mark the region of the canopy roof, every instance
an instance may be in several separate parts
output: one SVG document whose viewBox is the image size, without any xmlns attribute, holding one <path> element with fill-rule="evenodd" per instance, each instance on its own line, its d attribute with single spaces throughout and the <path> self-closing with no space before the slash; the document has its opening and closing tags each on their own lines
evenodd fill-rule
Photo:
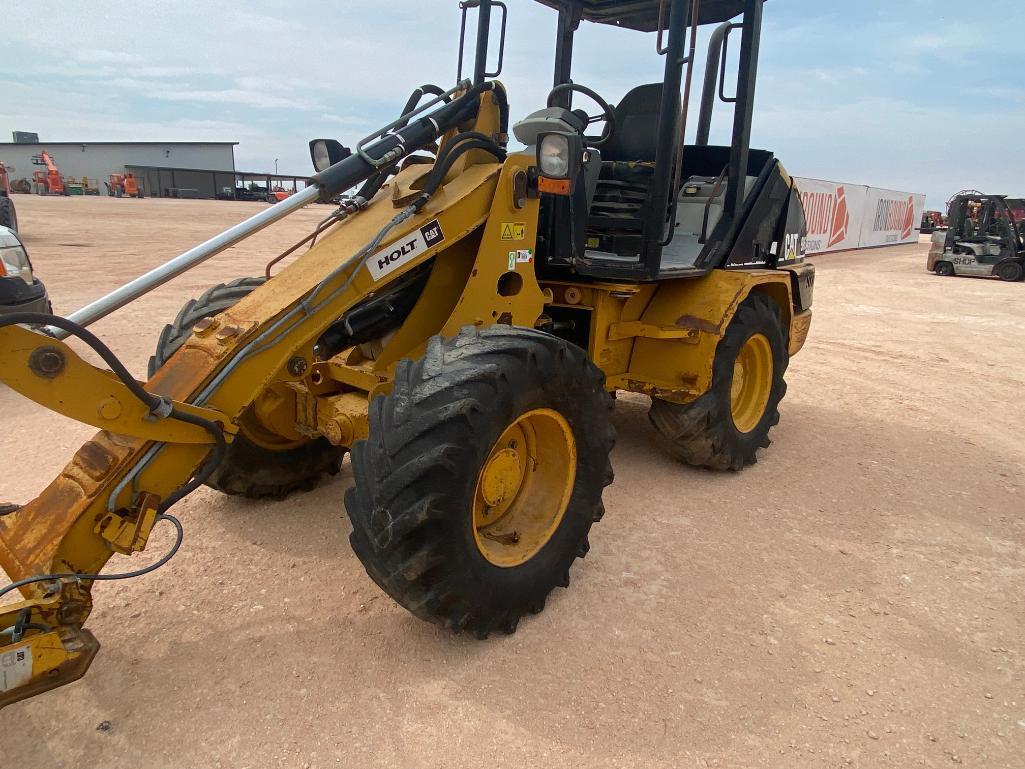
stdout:
<svg viewBox="0 0 1025 769">
<path fill-rule="evenodd" d="M 660 0 L 536 0 L 544 5 L 557 9 L 565 9 L 580 8 L 583 20 L 613 25 L 651 33 L 658 29 Z M 712 24 L 727 21 L 741 14 L 752 0 L 701 0 L 699 14 L 699 25 Z"/>
</svg>

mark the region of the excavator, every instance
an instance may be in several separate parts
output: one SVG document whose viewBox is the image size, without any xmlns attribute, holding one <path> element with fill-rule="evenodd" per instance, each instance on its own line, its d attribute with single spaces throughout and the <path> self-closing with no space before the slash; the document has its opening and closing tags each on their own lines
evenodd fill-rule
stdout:
<svg viewBox="0 0 1025 769">
<path fill-rule="evenodd" d="M 87 625 L 96 583 L 149 575 L 183 547 L 185 528 L 172 508 L 201 484 L 230 495 L 273 499 L 311 488 L 350 455 L 353 484 L 344 495 L 351 545 L 373 583 L 416 617 L 479 638 L 514 632 L 523 617 L 541 612 L 555 587 L 568 587 L 570 567 L 589 552 L 591 527 L 604 516 L 603 489 L 612 482 L 613 396 L 621 390 L 650 396 L 652 434 L 681 463 L 718 470 L 739 470 L 757 460 L 778 420 L 789 359 L 801 350 L 809 333 L 815 270 L 804 261 L 805 217 L 793 180 L 772 152 L 749 146 L 764 0 L 538 0 L 551 11 L 556 42 L 554 79 L 545 103 L 510 126 L 509 102 L 502 82 L 508 7 L 500 0 L 464 0 L 456 83 L 417 87 L 395 120 L 350 147 L 330 138 L 309 145 L 315 170 L 311 185 L 65 317 L 25 313 L 0 318 L 0 381 L 37 403 L 100 429 L 35 500 L 0 509 L 0 564 L 12 580 L 0 597 L 21 591 L 21 600 L 0 606 L 0 707 L 80 679 L 100 647 Z M 89 325 L 306 205 L 336 199 L 341 202 L 309 233 L 277 258 L 294 257 L 282 268 L 213 287 L 187 304 L 158 337 L 146 382 L 137 381 Z M 635 86 L 614 105 L 572 70 L 574 44 L 596 24 L 647 37 L 664 70 L 661 81 Z M 157 559 L 129 571 L 104 571 L 111 555 L 140 553 L 157 526 L 171 529 L 174 544 Z M 711 27 L 695 142 L 685 142 L 699 29 Z M 711 144 L 712 112 L 718 102 L 733 108 L 728 143 Z M 72 336 L 103 362 L 93 365 L 64 341 Z"/>
<path fill-rule="evenodd" d="M 40 170 L 33 171 L 33 181 L 36 192 L 41 195 L 63 195 L 67 194 L 64 183 L 64 179 L 57 167 L 52 156 L 44 150 L 39 154 L 32 157 L 33 165 L 46 166 L 46 171 Z"/>
</svg>

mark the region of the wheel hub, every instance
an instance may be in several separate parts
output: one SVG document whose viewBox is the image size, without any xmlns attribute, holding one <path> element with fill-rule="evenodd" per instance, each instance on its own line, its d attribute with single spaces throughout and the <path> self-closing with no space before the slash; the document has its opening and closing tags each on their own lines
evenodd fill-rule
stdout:
<svg viewBox="0 0 1025 769">
<path fill-rule="evenodd" d="M 481 481 L 481 490 L 484 500 L 491 508 L 495 508 L 514 497 L 523 479 L 523 467 L 518 453 L 515 448 L 505 448 L 492 455 L 485 466 Z"/>
</svg>

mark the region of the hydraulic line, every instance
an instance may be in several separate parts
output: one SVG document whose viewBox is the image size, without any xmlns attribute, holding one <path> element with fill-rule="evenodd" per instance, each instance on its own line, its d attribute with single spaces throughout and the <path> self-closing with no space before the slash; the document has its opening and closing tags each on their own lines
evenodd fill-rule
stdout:
<svg viewBox="0 0 1025 769">
<path fill-rule="evenodd" d="M 114 574 L 92 574 L 62 573 L 39 575 L 14 582 L 0 589 L 0 597 L 15 589 L 32 583 L 70 578 L 89 581 L 127 579 L 143 575 L 162 567 L 176 554 L 183 541 L 183 527 L 178 519 L 166 512 L 169 508 L 203 484 L 222 460 L 227 446 L 222 430 L 216 423 L 176 409 L 171 402 L 142 388 L 112 351 L 94 335 L 79 324 L 62 317 L 40 313 L 16 313 L 0 317 L 0 327 L 19 324 L 43 326 L 61 330 L 80 339 L 96 352 L 120 381 L 157 417 L 175 419 L 201 427 L 211 434 L 214 441 L 214 449 L 192 478 L 163 500 L 158 508 L 155 523 L 166 519 L 176 528 L 176 539 L 172 547 L 162 558 L 146 567 L 129 572 Z M 247 344 L 201 393 L 195 402 L 202 403 L 233 369 L 245 359 L 266 347 L 262 343 L 285 323 L 301 313 L 307 317 L 313 315 L 349 288 L 361 268 L 394 228 L 414 215 L 427 203 L 458 158 L 467 152 L 478 149 L 489 152 L 501 162 L 505 159 L 505 150 L 483 133 L 467 132 L 456 137 L 444 147 L 426 181 L 421 195 L 401 211 L 352 257 L 325 277 L 311 293 L 292 310 Z M 328 283 L 349 267 L 354 267 L 347 281 L 318 304 L 310 305 Z M 383 170 L 377 176 L 387 178 Z"/>
<path fill-rule="evenodd" d="M 90 332 L 78 324 L 65 318 L 49 314 L 21 312 L 0 316 L 0 328 L 12 325 L 31 325 L 58 328 L 82 340 L 108 365 L 112 373 L 158 418 L 169 418 L 201 427 L 213 437 L 213 450 L 191 479 L 162 500 L 157 509 L 154 524 L 163 520 L 169 521 L 176 528 L 176 539 L 172 547 L 162 558 L 150 565 L 133 571 L 115 574 L 81 574 L 73 572 L 39 575 L 14 582 L 0 589 L 0 597 L 17 588 L 37 582 L 71 578 L 89 581 L 127 579 L 151 572 L 168 562 L 177 552 L 183 542 L 183 528 L 179 520 L 168 513 L 169 508 L 203 484 L 223 459 L 227 447 L 222 428 L 214 422 L 176 409 L 170 400 L 146 391 L 130 374 L 122 363 L 106 345 Z"/>
</svg>

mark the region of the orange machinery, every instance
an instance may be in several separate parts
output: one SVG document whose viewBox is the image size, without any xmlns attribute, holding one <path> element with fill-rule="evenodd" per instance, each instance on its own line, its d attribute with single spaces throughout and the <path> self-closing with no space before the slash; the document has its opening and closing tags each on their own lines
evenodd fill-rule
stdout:
<svg viewBox="0 0 1025 769">
<path fill-rule="evenodd" d="M 134 174 L 130 172 L 126 174 L 110 174 L 107 183 L 108 195 L 118 197 L 126 196 L 129 197 L 138 197 L 138 186 L 136 178 Z"/>
<path fill-rule="evenodd" d="M 33 180 L 38 194 L 60 195 L 65 194 L 64 181 L 51 155 L 44 150 L 38 155 L 33 156 L 32 161 L 34 165 L 46 166 L 47 171 L 37 170 L 33 172 Z"/>
</svg>

